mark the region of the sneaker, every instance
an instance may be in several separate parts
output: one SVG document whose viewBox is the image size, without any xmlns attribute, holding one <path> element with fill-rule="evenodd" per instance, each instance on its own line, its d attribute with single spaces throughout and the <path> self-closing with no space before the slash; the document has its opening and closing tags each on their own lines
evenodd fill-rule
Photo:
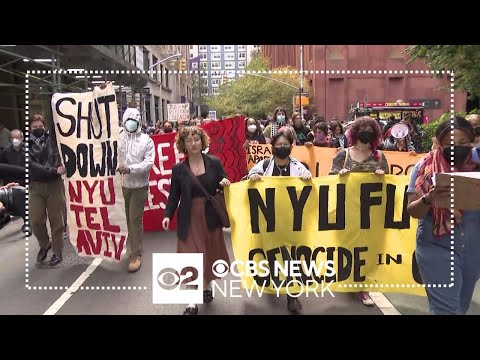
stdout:
<svg viewBox="0 0 480 360">
<path fill-rule="evenodd" d="M 183 315 L 198 315 L 198 306 L 194 306 L 196 307 L 187 307 L 183 313 Z"/>
<path fill-rule="evenodd" d="M 62 256 L 62 254 L 56 255 L 58 254 L 53 254 L 53 255 L 50 261 L 49 266 L 55 266 L 61 263 L 63 259 Z"/>
<path fill-rule="evenodd" d="M 287 307 L 288 311 L 293 312 L 291 313 L 296 313 L 302 310 L 302 305 L 298 298 L 287 295 Z"/>
<path fill-rule="evenodd" d="M 368 292 L 363 291 L 358 293 L 357 292 L 358 296 L 364 305 L 369 306 L 373 306 L 375 303 L 371 297 L 370 296 Z"/>
<path fill-rule="evenodd" d="M 42 262 L 47 258 L 48 252 L 51 248 L 51 244 L 50 242 L 46 249 L 41 248 L 39 251 L 37 255 L 37 263 L 41 263 Z"/>
<path fill-rule="evenodd" d="M 128 271 L 132 273 L 137 271 L 140 269 L 141 265 L 141 256 L 135 256 L 130 259 L 129 267 L 128 265 Z"/>
</svg>

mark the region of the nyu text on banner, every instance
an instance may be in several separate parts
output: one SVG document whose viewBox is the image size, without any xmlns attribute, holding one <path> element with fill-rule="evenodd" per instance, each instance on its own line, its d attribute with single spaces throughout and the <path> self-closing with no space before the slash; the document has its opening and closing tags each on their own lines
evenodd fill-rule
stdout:
<svg viewBox="0 0 480 360">
<path fill-rule="evenodd" d="M 322 283 L 331 283 L 330 290 L 342 292 L 368 290 L 392 291 L 424 295 L 426 290 L 416 284 L 422 284 L 414 256 L 417 221 L 406 212 L 408 176 L 401 176 L 352 173 L 346 176 L 326 176 L 307 181 L 292 177 L 265 177 L 256 182 L 248 180 L 233 184 L 226 190 L 226 200 L 231 222 L 233 248 L 236 260 L 241 260 L 238 266 L 244 288 L 250 288 L 256 283 L 268 293 L 286 293 L 287 289 L 290 294 L 312 290 Z M 284 267 L 293 261 L 303 262 L 295 277 L 291 271 L 282 271 L 277 265 Z M 258 268 L 270 268 L 265 272 L 249 272 L 243 264 L 254 261 Z M 324 264 L 328 261 L 333 262 L 334 273 L 327 273 Z"/>
<path fill-rule="evenodd" d="M 51 103 L 57 141 L 66 170 L 65 188 L 70 240 L 80 256 L 92 256 L 119 262 L 125 251 L 127 229 L 120 175 L 117 175 L 119 122 L 115 91 L 111 83 L 103 90 L 96 86 L 92 92 L 79 93 L 53 94 Z"/>
</svg>

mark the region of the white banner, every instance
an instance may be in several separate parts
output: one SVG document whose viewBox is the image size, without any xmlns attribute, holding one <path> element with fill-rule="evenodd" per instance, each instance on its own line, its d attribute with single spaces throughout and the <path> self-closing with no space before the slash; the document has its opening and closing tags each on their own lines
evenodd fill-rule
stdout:
<svg viewBox="0 0 480 360">
<path fill-rule="evenodd" d="M 92 92 L 78 93 L 54 94 L 52 98 L 52 109 L 57 141 L 66 170 L 66 197 L 70 240 L 80 256 L 91 256 L 120 262 L 121 257 L 126 251 L 125 247 L 128 231 L 127 229 L 120 175 L 116 175 L 118 152 L 117 140 L 119 132 L 118 109 L 113 85 L 109 84 L 103 90 L 96 86 Z"/>
<path fill-rule="evenodd" d="M 182 103 L 178 104 L 168 104 L 167 106 L 168 116 L 168 120 L 171 121 L 180 121 L 178 122 L 186 121 L 190 120 L 190 104 L 188 103 Z"/>
</svg>

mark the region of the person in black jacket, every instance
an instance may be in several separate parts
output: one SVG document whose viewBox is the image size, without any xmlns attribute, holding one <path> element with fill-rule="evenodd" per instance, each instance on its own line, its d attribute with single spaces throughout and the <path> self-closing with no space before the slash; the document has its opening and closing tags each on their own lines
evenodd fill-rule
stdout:
<svg viewBox="0 0 480 360">
<path fill-rule="evenodd" d="M 9 145 L 0 152 L 0 163 L 23 167 L 25 167 L 25 151 L 23 141 L 23 134 L 20 130 L 16 129 L 10 132 L 10 138 L 11 144 Z M 17 183 L 21 186 L 25 186 L 25 172 L 19 176 L 14 177 L 7 174 L 1 174 L 5 184 L 12 183 Z"/>
<path fill-rule="evenodd" d="M 49 250 L 53 247 L 53 255 L 48 265 L 53 266 L 57 265 L 62 261 L 63 241 L 65 226 L 64 216 L 65 214 L 65 190 L 63 181 L 61 177 L 66 171 L 62 163 L 56 142 L 53 139 L 45 130 L 45 122 L 42 116 L 37 114 L 30 119 L 31 133 L 29 141 L 29 152 L 30 162 L 37 164 L 33 166 L 42 169 L 40 176 L 36 177 L 32 176 L 29 188 L 29 197 L 30 221 L 33 232 L 39 243 L 40 249 L 37 255 L 37 262 L 43 262 L 46 258 Z M 50 224 L 51 230 L 52 244 L 50 242 L 46 224 L 47 216 Z"/>
<path fill-rule="evenodd" d="M 213 299 L 210 282 L 217 278 L 212 271 L 212 264 L 218 260 L 223 260 L 230 264 L 228 255 L 223 236 L 222 226 L 214 208 L 206 198 L 203 191 L 195 184 L 189 169 L 211 196 L 215 195 L 217 190 L 230 185 L 230 181 L 226 177 L 225 171 L 220 161 L 217 157 L 201 153 L 208 147 L 209 138 L 202 128 L 191 126 L 182 129 L 177 135 L 176 145 L 179 151 L 187 154 L 187 158 L 182 162 L 172 166 L 171 186 L 162 224 L 166 231 L 178 206 L 177 223 L 177 234 L 178 238 L 177 253 L 203 253 L 204 261 L 204 302 L 208 303 Z M 189 303 L 183 315 L 198 315 L 198 306 Z M 196 269 L 192 269 L 193 273 L 197 273 Z"/>
</svg>

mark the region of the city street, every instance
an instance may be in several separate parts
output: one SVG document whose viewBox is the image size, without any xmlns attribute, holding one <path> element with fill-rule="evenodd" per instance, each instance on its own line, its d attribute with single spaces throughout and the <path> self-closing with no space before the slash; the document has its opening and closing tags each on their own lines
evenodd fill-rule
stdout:
<svg viewBox="0 0 480 360">
<path fill-rule="evenodd" d="M 25 286 L 25 260 L 23 256 L 25 247 L 25 238 L 20 231 L 22 220 L 15 220 L 1 230 L 0 253 L 1 272 L 0 287 L 3 295 L 0 299 L 0 314 L 57 314 L 61 315 L 74 314 L 116 314 L 175 315 L 182 314 L 184 305 L 156 305 L 152 304 L 151 277 L 151 253 L 170 253 L 176 250 L 176 238 L 174 233 L 145 233 L 143 266 L 137 273 L 129 274 L 126 270 L 128 264 L 124 261 L 117 265 L 102 261 L 87 278 L 85 272 L 92 262 L 91 258 L 76 257 L 72 245 L 66 244 L 63 263 L 52 269 L 45 265 L 40 267 L 35 264 L 38 245 L 35 238 L 31 236 L 29 251 L 29 284 L 33 287 L 29 291 Z M 394 307 L 379 293 L 371 293 L 378 306 L 366 307 L 351 293 L 335 293 L 334 299 L 326 292 L 324 298 L 300 296 L 303 307 L 302 314 L 314 315 L 378 315 L 396 313 L 395 307 L 401 314 L 428 314 L 426 298 L 399 294 L 385 294 Z M 285 296 L 278 298 L 274 295 L 259 297 L 254 293 L 252 297 L 226 298 L 219 294 L 212 303 L 199 306 L 200 314 L 207 315 L 243 314 L 254 315 L 267 314 L 288 315 Z M 469 314 L 480 314 L 480 293 L 478 287 Z M 63 290 L 55 290 L 53 287 L 77 285 L 84 280 L 79 289 L 71 295 Z M 231 258 L 233 258 L 229 231 L 225 231 L 225 237 Z M 45 285 L 53 288 L 45 290 Z M 107 286 L 116 288 L 107 290 Z"/>
</svg>

